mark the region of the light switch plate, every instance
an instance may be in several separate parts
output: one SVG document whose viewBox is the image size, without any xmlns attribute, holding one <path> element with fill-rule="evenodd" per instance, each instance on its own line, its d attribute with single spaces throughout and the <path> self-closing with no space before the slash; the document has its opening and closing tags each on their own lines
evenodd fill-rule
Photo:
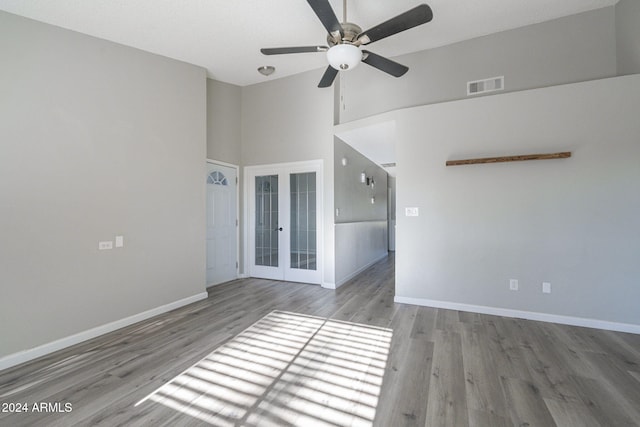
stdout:
<svg viewBox="0 0 640 427">
<path fill-rule="evenodd" d="M 547 282 L 543 282 L 542 285 L 542 292 L 545 293 L 551 293 L 551 283 Z"/>
<path fill-rule="evenodd" d="M 115 246 L 116 248 L 120 248 L 124 246 L 124 237 L 120 235 L 115 237 Z"/>
<path fill-rule="evenodd" d="M 419 216 L 419 208 L 417 207 L 406 207 L 405 210 L 405 216 L 409 217 L 411 216 L 415 216 L 415 217 Z"/>
</svg>

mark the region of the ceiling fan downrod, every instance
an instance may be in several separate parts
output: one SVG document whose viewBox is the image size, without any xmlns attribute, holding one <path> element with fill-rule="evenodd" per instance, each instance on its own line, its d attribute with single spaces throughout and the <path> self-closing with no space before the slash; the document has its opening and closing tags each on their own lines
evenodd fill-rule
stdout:
<svg viewBox="0 0 640 427">
<path fill-rule="evenodd" d="M 343 0 L 343 23 L 346 23 L 347 21 L 347 0 Z"/>
</svg>

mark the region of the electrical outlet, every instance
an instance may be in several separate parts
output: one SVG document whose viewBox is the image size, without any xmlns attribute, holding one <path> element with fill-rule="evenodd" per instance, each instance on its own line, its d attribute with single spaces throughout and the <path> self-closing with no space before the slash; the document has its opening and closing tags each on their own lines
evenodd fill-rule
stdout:
<svg viewBox="0 0 640 427">
<path fill-rule="evenodd" d="M 509 289 L 513 291 L 517 291 L 519 288 L 518 280 L 516 279 L 510 279 L 509 285 Z"/>
<path fill-rule="evenodd" d="M 109 250 L 113 248 L 113 242 L 111 241 L 100 241 L 99 244 L 98 249 L 101 250 Z"/>
<path fill-rule="evenodd" d="M 542 292 L 545 293 L 551 293 L 551 283 L 547 282 L 543 282 L 542 285 Z"/>
<path fill-rule="evenodd" d="M 118 248 L 124 247 L 124 237 L 120 235 L 119 236 L 115 236 L 115 247 Z"/>
</svg>

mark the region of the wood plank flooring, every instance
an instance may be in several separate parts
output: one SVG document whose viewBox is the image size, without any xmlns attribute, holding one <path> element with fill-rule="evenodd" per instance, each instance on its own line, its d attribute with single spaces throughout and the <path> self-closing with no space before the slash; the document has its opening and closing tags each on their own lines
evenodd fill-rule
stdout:
<svg viewBox="0 0 640 427">
<path fill-rule="evenodd" d="M 239 280 L 211 288 L 208 299 L 134 325 L 0 373 L 0 411 L 0 426 L 90 426 L 197 425 L 206 424 L 204 420 L 150 399 L 136 404 L 224 345 L 259 320 L 275 310 L 390 329 L 393 333 L 380 388 L 373 388 L 379 397 L 366 393 L 352 400 L 377 401 L 373 422 L 359 418 L 352 425 L 401 426 L 640 426 L 640 336 L 613 332 L 394 303 L 394 261 L 391 255 L 337 290 L 326 290 L 317 286 L 252 279 Z M 302 409 L 290 415 L 290 407 L 278 402 L 295 402 L 298 407 L 305 404 L 317 414 L 325 414 L 323 425 L 342 425 L 328 416 L 346 402 L 328 398 L 323 407 L 302 391 L 301 376 L 319 380 L 310 373 L 324 371 L 307 354 L 305 365 L 276 375 L 291 382 L 291 386 L 267 385 L 265 393 L 248 404 L 240 421 L 228 425 L 251 426 L 274 425 L 313 425 L 313 418 L 305 417 Z M 28 404 L 29 413 L 6 413 L 12 403 Z M 59 403 L 43 412 L 33 412 L 33 403 Z M 71 404 L 71 412 L 64 412 L 66 402 Z M 220 425 L 212 415 L 210 425 Z M 245 380 L 229 377 L 229 382 Z"/>
</svg>

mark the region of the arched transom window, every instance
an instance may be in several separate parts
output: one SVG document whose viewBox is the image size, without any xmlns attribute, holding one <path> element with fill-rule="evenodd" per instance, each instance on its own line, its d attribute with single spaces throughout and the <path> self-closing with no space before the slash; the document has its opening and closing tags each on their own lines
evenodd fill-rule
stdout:
<svg viewBox="0 0 640 427">
<path fill-rule="evenodd" d="M 210 184 L 226 186 L 228 185 L 228 181 L 227 179 L 222 172 L 218 171 L 213 171 L 208 175 L 207 179 L 207 183 Z"/>
</svg>

